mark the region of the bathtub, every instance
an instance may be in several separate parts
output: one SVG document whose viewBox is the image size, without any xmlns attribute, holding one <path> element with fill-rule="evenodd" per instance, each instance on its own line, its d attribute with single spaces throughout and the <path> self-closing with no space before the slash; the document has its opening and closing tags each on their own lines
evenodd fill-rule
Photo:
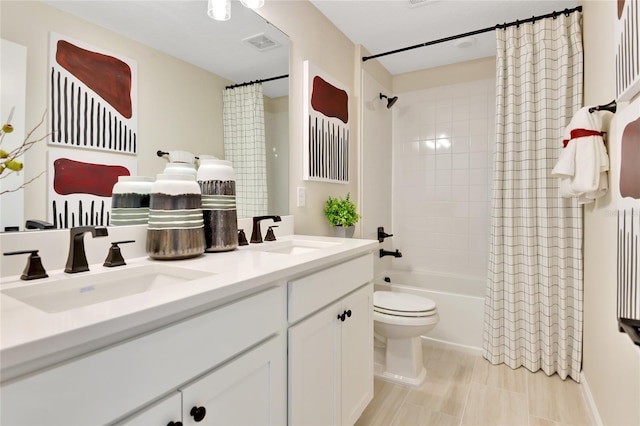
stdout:
<svg viewBox="0 0 640 426">
<path fill-rule="evenodd" d="M 484 297 L 487 280 L 470 276 L 447 274 L 424 271 L 404 271 L 388 270 L 377 276 L 374 282 L 376 290 L 389 290 L 413 294 L 431 299 L 436 303 L 440 320 L 438 324 L 428 335 L 422 336 L 423 343 L 427 345 L 445 347 L 477 354 L 481 353 L 483 334 Z M 384 281 L 385 276 L 390 278 L 390 283 Z"/>
</svg>

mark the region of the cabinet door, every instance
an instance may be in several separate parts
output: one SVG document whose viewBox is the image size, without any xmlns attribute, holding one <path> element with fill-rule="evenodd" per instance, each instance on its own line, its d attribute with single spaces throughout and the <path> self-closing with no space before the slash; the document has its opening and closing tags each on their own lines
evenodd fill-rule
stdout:
<svg viewBox="0 0 640 426">
<path fill-rule="evenodd" d="M 338 356 L 340 343 L 338 320 L 339 303 L 328 307 L 289 329 L 289 424 L 297 426 L 306 425 L 335 425 L 339 423 L 339 387 L 340 357 Z"/>
<path fill-rule="evenodd" d="M 190 425 L 281 425 L 286 422 L 286 379 L 285 342 L 282 336 L 278 335 L 199 379 L 191 384 L 181 388 L 183 399 L 183 422 L 185 426 Z"/>
<path fill-rule="evenodd" d="M 341 397 L 341 425 L 353 425 L 360 416 L 373 397 L 373 284 L 367 285 L 342 299 L 342 310 L 352 313 L 341 323 L 341 354 L 342 358 Z"/>
<path fill-rule="evenodd" d="M 180 392 L 175 393 L 159 402 L 127 419 L 123 422 L 117 424 L 120 426 L 147 426 L 152 425 L 163 426 L 177 423 L 182 421 L 182 401 Z"/>
</svg>

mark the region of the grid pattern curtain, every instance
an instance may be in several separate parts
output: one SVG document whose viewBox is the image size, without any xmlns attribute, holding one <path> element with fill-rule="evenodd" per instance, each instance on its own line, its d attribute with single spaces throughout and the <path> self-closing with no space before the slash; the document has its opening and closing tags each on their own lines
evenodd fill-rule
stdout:
<svg viewBox="0 0 640 426">
<path fill-rule="evenodd" d="M 581 13 L 574 13 L 497 30 L 497 82 L 496 147 L 492 188 L 489 266 L 485 310 L 483 356 L 494 364 L 504 363 L 512 368 L 523 366 L 532 371 L 543 370 L 548 376 L 557 372 L 563 380 L 568 376 L 578 381 L 581 368 L 583 292 L 582 261 L 582 211 L 574 198 L 568 199 L 559 197 L 557 181 L 551 174 L 562 147 L 563 130 L 582 103 L 583 55 L 581 37 Z"/>
<path fill-rule="evenodd" d="M 268 206 L 264 112 L 263 89 L 261 84 L 254 84 L 225 90 L 223 96 L 224 151 L 226 160 L 231 161 L 234 169 L 236 181 L 236 197 L 238 217 L 251 217 L 267 214 Z"/>
</svg>

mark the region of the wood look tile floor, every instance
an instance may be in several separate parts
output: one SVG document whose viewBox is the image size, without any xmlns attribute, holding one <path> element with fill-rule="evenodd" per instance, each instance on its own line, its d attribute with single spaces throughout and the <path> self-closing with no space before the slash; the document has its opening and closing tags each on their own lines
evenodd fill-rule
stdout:
<svg viewBox="0 0 640 426">
<path fill-rule="evenodd" d="M 524 368 L 513 370 L 504 365 L 494 366 L 480 356 L 457 351 L 425 346 L 423 353 L 428 377 L 421 387 L 414 388 L 374 379 L 374 398 L 355 426 L 379 425 L 392 426 L 437 425 L 472 425 L 545 426 L 576 425 L 583 426 L 592 424 L 580 385 L 570 379 L 563 381 L 556 375 L 549 377 L 542 371 L 532 373 Z"/>
</svg>

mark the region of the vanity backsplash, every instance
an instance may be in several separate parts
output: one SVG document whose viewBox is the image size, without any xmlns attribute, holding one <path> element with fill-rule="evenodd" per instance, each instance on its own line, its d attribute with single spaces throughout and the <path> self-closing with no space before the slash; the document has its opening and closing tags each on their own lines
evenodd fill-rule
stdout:
<svg viewBox="0 0 640 426">
<path fill-rule="evenodd" d="M 0 233 L 0 247 L 2 252 L 25 250 L 38 250 L 45 270 L 49 271 L 60 270 L 64 268 L 68 253 L 69 245 L 69 229 L 64 229 L 57 230 L 13 232 Z M 102 264 L 107 256 L 112 242 L 124 240 L 135 240 L 135 243 L 127 244 L 121 247 L 125 260 L 134 258 L 147 256 L 145 246 L 147 231 L 147 225 L 135 225 L 131 226 L 113 226 L 108 228 L 109 235 L 105 238 L 95 238 L 85 237 L 85 245 L 88 265 Z M 26 264 L 27 256 L 2 256 L 0 258 L 0 279 L 18 275 L 22 273 Z M 294 221 L 293 216 L 288 216 L 282 216 L 282 222 L 278 222 L 277 236 L 293 235 Z M 250 233 L 252 228 L 252 219 L 248 218 L 238 219 L 238 228 Z M 203 256 L 216 256 L 216 253 L 208 253 Z M 261 231 L 266 235 L 267 227 Z"/>
</svg>

